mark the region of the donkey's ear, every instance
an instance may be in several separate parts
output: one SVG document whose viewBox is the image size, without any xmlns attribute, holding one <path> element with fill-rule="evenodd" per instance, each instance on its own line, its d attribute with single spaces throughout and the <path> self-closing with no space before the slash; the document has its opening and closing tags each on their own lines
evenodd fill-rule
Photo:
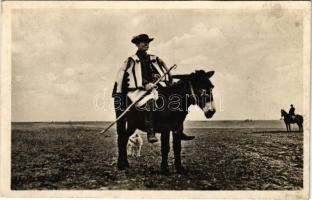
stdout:
<svg viewBox="0 0 312 200">
<path fill-rule="evenodd" d="M 189 75 L 187 74 L 183 74 L 179 75 L 172 75 L 172 78 L 177 79 L 185 79 L 189 78 Z"/>
<path fill-rule="evenodd" d="M 208 77 L 209 78 L 213 76 L 215 72 L 214 71 L 210 71 L 206 73 Z"/>
</svg>

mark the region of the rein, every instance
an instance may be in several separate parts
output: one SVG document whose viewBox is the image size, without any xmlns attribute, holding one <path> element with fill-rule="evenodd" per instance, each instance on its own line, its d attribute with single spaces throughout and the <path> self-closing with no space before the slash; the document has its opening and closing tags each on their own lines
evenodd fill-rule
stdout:
<svg viewBox="0 0 312 200">
<path fill-rule="evenodd" d="M 196 104 L 197 100 L 197 98 L 195 94 L 194 89 L 190 81 L 188 81 L 189 88 L 191 93 L 191 97 L 195 100 L 194 101 L 193 105 Z"/>
</svg>

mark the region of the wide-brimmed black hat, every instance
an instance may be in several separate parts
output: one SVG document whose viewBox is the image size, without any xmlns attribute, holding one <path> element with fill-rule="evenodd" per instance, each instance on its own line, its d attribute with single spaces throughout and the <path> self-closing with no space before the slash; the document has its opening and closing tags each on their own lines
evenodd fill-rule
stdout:
<svg viewBox="0 0 312 200">
<path fill-rule="evenodd" d="M 141 35 L 134 36 L 132 40 L 131 41 L 132 43 L 137 44 L 140 42 L 143 42 L 148 43 L 152 41 L 153 40 L 155 39 L 153 38 L 148 38 L 150 37 L 146 34 L 139 34 Z"/>
</svg>

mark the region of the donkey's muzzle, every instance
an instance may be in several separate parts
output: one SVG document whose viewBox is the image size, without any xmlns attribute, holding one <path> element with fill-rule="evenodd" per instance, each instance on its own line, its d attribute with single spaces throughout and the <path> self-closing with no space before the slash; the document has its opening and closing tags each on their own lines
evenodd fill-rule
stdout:
<svg viewBox="0 0 312 200">
<path fill-rule="evenodd" d="M 209 102 L 208 101 L 203 109 L 205 115 L 208 119 L 212 117 L 216 111 L 215 106 L 213 101 Z"/>
<path fill-rule="evenodd" d="M 212 118 L 212 117 L 216 111 L 215 109 L 212 109 L 205 112 L 206 119 L 207 117 L 208 119 L 211 118 Z"/>
</svg>

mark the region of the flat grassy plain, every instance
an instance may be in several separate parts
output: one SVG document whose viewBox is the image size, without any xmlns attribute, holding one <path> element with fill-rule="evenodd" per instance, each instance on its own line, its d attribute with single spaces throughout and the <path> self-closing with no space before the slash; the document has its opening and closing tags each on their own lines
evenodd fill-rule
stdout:
<svg viewBox="0 0 312 200">
<path fill-rule="evenodd" d="M 197 137 L 192 141 L 182 142 L 182 161 L 188 172 L 186 176 L 175 173 L 173 162 L 173 152 L 169 154 L 170 176 L 160 175 L 160 163 L 161 159 L 160 142 L 153 145 L 147 143 L 145 134 L 142 135 L 144 142 L 140 158 L 129 157 L 130 168 L 119 172 L 116 167 L 117 153 L 116 143 L 117 139 L 114 127 L 103 136 L 96 133 L 108 124 L 88 122 L 83 123 L 73 122 L 66 123 L 12 123 L 12 141 L 11 186 L 13 190 L 53 189 L 66 190 L 73 189 L 112 190 L 116 189 L 135 190 L 244 190 L 297 190 L 303 188 L 303 133 L 297 132 L 286 133 L 284 127 L 278 125 L 267 128 L 263 123 L 252 122 L 255 126 L 227 126 L 225 122 L 218 122 L 218 126 L 210 126 L 212 122 L 208 123 L 188 123 L 184 131 Z M 234 121 L 229 124 L 243 123 Z"/>
</svg>

